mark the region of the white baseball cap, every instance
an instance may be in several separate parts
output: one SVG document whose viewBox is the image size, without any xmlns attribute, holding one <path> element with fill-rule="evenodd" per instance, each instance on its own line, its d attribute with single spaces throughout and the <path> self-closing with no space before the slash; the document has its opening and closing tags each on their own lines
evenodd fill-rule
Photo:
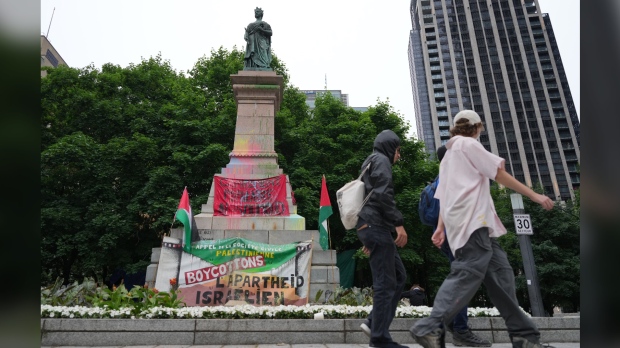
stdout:
<svg viewBox="0 0 620 348">
<path fill-rule="evenodd" d="M 453 121 L 455 125 L 459 120 L 463 119 L 467 119 L 469 124 L 471 125 L 475 125 L 482 122 L 480 117 L 475 111 L 471 110 L 463 110 L 459 112 L 458 112 L 454 118 Z M 484 131 L 484 126 L 483 129 Z"/>
</svg>

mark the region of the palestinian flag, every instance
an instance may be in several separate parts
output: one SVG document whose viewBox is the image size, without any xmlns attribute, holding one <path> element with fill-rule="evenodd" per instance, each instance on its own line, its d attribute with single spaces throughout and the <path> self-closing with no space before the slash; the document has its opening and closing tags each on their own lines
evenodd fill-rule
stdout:
<svg viewBox="0 0 620 348">
<path fill-rule="evenodd" d="M 323 250 L 329 250 L 329 238 L 328 219 L 333 213 L 330 200 L 327 189 L 324 174 L 322 180 L 322 184 L 320 201 L 319 220 L 320 244 Z"/>
<path fill-rule="evenodd" d="M 191 244 L 192 238 L 192 232 L 197 231 L 196 223 L 190 205 L 188 193 L 185 187 L 175 217 L 184 225 L 184 229 L 183 246 L 184 251 L 189 252 Z"/>
</svg>

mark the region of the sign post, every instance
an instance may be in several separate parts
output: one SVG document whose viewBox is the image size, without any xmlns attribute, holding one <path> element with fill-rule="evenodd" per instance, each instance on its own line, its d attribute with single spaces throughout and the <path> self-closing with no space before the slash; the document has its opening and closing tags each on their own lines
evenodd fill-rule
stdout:
<svg viewBox="0 0 620 348">
<path fill-rule="evenodd" d="M 529 214 L 525 214 L 522 196 L 519 194 L 511 194 L 511 199 L 515 225 L 515 231 L 518 236 L 524 267 L 527 284 L 528 293 L 533 317 L 546 317 L 544 309 L 537 276 L 530 238 L 529 236 L 533 234 L 532 226 Z"/>
</svg>

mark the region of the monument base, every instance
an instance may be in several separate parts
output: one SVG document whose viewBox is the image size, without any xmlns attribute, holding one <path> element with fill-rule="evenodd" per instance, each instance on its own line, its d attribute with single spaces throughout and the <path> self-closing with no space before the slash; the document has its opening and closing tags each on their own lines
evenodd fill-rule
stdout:
<svg viewBox="0 0 620 348">
<path fill-rule="evenodd" d="M 322 250 L 319 241 L 319 230 L 208 230 L 199 228 L 198 232 L 201 240 L 213 240 L 238 237 L 272 245 L 285 244 L 306 240 L 312 240 L 312 257 L 310 275 L 309 301 L 313 303 L 320 289 L 324 295 L 327 290 L 334 291 L 340 284 L 339 270 L 336 264 L 336 250 Z M 173 250 L 167 249 L 169 254 L 162 258 L 162 248 L 152 248 L 151 264 L 147 267 L 146 282 L 150 288 L 156 288 L 163 291 L 169 291 L 168 279 L 163 279 L 157 284 L 158 269 L 177 270 L 181 257 L 181 250 Z M 171 229 L 171 237 L 167 237 L 179 244 L 183 237 L 183 228 Z"/>
</svg>

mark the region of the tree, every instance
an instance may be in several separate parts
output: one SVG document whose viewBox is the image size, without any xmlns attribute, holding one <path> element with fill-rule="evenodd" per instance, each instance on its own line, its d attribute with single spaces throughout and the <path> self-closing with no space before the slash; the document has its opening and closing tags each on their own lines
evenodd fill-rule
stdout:
<svg viewBox="0 0 620 348">
<path fill-rule="evenodd" d="M 81 69 L 62 67 L 50 70 L 48 76 L 41 81 L 42 107 L 41 127 L 42 131 L 41 175 L 42 185 L 42 235 L 43 281 L 62 275 L 66 282 L 89 275 L 104 279 L 115 269 L 122 268 L 128 271 L 144 270 L 150 261 L 151 248 L 161 243 L 161 236 L 168 231 L 183 186 L 190 186 L 196 192 L 207 192 L 192 202 L 197 205 L 206 201 L 213 173 L 227 163 L 231 140 L 226 145 L 211 141 L 226 132 L 226 124 L 216 119 L 223 114 L 208 114 L 203 106 L 205 98 L 195 81 L 175 71 L 158 56 L 124 68 L 106 63 L 99 72 L 91 66 Z"/>
</svg>

